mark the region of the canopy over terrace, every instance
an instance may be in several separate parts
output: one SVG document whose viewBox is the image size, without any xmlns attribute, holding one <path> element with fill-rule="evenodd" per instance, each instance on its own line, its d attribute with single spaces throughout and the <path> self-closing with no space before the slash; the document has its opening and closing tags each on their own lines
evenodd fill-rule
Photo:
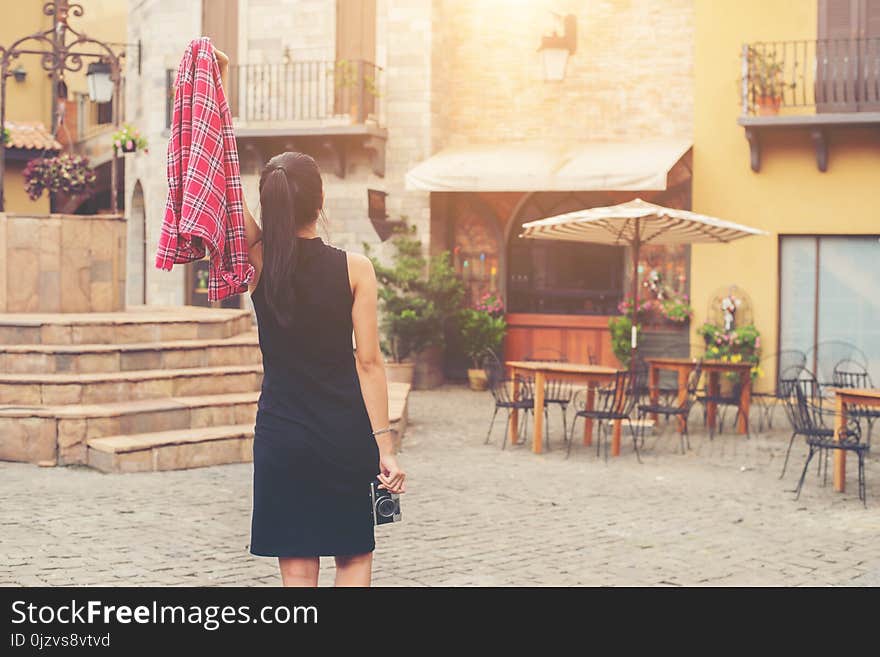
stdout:
<svg viewBox="0 0 880 657">
<path fill-rule="evenodd" d="M 637 199 L 618 205 L 581 210 L 525 223 L 520 237 L 526 238 L 562 240 L 632 247 L 632 280 L 633 308 L 638 308 L 638 267 L 640 247 L 645 244 L 666 244 L 725 243 L 752 235 L 766 235 L 764 231 L 690 211 L 669 208 Z M 632 332 L 632 351 L 637 349 L 636 330 L 634 325 Z"/>
<path fill-rule="evenodd" d="M 478 145 L 444 149 L 416 166 L 406 174 L 406 189 L 439 192 L 582 191 L 637 191 L 666 190 L 669 172 L 691 147 L 691 141 L 684 139 L 656 139 L 630 142 L 592 142 L 570 145 L 560 145 L 540 142 L 534 143 Z"/>
<path fill-rule="evenodd" d="M 557 352 L 576 361 L 594 360 L 610 365 L 615 363 L 606 317 L 616 312 L 629 267 L 625 263 L 623 249 L 596 247 L 586 261 L 573 245 L 560 242 L 528 243 L 517 238 L 523 222 L 583 208 L 604 206 L 640 197 L 671 207 L 689 208 L 692 161 L 690 138 L 657 136 L 638 140 L 614 141 L 573 140 L 568 142 L 535 139 L 521 142 L 474 143 L 444 149 L 412 168 L 406 176 L 407 189 L 431 192 L 431 248 L 451 251 L 456 269 L 464 280 L 469 304 L 488 294 L 497 294 L 503 300 L 508 324 L 505 353 L 512 358 L 524 358 L 539 352 Z M 675 248 L 663 265 L 670 277 L 686 272 L 686 251 Z M 658 247 L 642 257 L 659 258 L 666 247 Z"/>
</svg>

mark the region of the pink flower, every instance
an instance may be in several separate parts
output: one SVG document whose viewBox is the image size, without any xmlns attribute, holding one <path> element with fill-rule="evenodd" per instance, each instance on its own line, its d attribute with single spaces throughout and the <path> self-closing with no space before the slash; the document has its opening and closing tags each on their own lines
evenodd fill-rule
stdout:
<svg viewBox="0 0 880 657">
<path fill-rule="evenodd" d="M 114 144 L 116 148 L 120 148 L 121 147 L 121 143 L 120 140 L 116 140 L 114 143 Z"/>
<path fill-rule="evenodd" d="M 126 143 L 126 148 L 129 149 L 133 149 L 133 142 L 130 138 Z"/>
</svg>

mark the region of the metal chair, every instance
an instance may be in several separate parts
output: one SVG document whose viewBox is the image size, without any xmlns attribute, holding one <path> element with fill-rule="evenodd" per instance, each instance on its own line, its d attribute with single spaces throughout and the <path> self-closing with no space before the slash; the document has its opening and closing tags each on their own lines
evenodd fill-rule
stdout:
<svg viewBox="0 0 880 657">
<path fill-rule="evenodd" d="M 859 362 L 847 359 L 836 364 L 833 371 L 832 380 L 835 387 L 844 388 L 873 388 L 874 384 L 865 366 Z M 865 420 L 867 424 L 867 436 L 869 441 L 872 434 L 874 420 L 880 418 L 880 409 L 864 407 L 854 407 L 848 415 L 859 420 Z"/>
<path fill-rule="evenodd" d="M 574 388 L 571 382 L 559 379 L 545 378 L 544 393 L 544 404 L 546 431 L 546 444 L 549 451 L 550 445 L 549 414 L 547 410 L 550 404 L 560 406 L 563 424 L 563 439 L 568 440 L 567 421 L 567 409 L 572 399 Z M 527 361 L 564 362 L 568 362 L 557 349 L 544 348 L 538 354 L 547 354 L 549 358 L 542 355 L 528 355 L 523 359 Z"/>
<path fill-rule="evenodd" d="M 570 456 L 571 447 L 574 440 L 574 432 L 577 417 L 598 421 L 597 437 L 597 457 L 605 440 L 605 461 L 608 457 L 607 431 L 609 423 L 615 421 L 627 421 L 633 440 L 633 444 L 637 459 L 641 463 L 637 441 L 638 437 L 632 423 L 631 416 L 639 399 L 638 391 L 642 385 L 642 375 L 636 371 L 620 371 L 615 374 L 614 379 L 609 385 L 599 389 L 603 394 L 595 394 L 596 407 L 592 409 L 583 408 L 576 411 L 569 437 L 566 458 Z"/>
<path fill-rule="evenodd" d="M 794 440 L 799 435 L 806 438 L 811 432 L 833 437 L 833 430 L 825 426 L 822 405 L 821 388 L 815 376 L 810 370 L 804 368 L 794 376 L 779 380 L 779 395 L 792 429 L 792 434 L 786 452 L 780 479 L 784 478 Z M 810 410 L 813 416 L 808 420 L 801 416 L 801 411 L 798 407 L 795 389 L 799 386 L 803 386 L 809 392 L 811 399 Z"/>
<path fill-rule="evenodd" d="M 527 426 L 529 413 L 533 414 L 534 400 L 531 385 L 528 380 L 507 378 L 498 378 L 489 376 L 489 388 L 493 398 L 495 406 L 490 425 L 484 444 L 488 444 L 490 439 L 495 420 L 500 409 L 507 409 L 507 419 L 502 446 L 503 450 L 506 446 L 510 417 L 514 410 L 525 411 L 519 429 L 522 435 L 521 442 L 526 440 L 528 433 Z M 514 398 L 513 391 L 515 383 L 519 386 L 520 394 L 518 398 Z"/>
<path fill-rule="evenodd" d="M 827 340 L 819 343 L 806 352 L 807 366 L 813 369 L 817 379 L 824 393 L 826 388 L 834 386 L 833 379 L 833 373 L 836 365 L 844 361 L 853 361 L 860 364 L 867 369 L 868 365 L 868 360 L 864 352 L 855 345 L 849 342 L 837 340 Z"/>
<path fill-rule="evenodd" d="M 866 507 L 866 495 L 864 461 L 870 447 L 869 443 L 861 441 L 861 434 L 858 422 L 849 420 L 846 425 L 835 439 L 834 430 L 816 425 L 815 397 L 819 394 L 812 382 L 796 381 L 793 386 L 796 402 L 795 413 L 800 431 L 805 435 L 809 451 L 796 490 L 796 500 L 799 498 L 810 462 L 815 454 L 820 454 L 820 470 L 822 457 L 824 453 L 825 463 L 823 484 L 827 482 L 828 457 L 835 449 L 856 453 L 858 460 L 858 490 L 859 498 Z"/>
<path fill-rule="evenodd" d="M 514 409 L 526 411 L 519 427 L 521 433 L 520 442 L 527 438 L 527 426 L 529 413 L 533 413 L 534 402 L 533 387 L 529 380 L 520 376 L 514 378 L 506 377 L 503 364 L 497 354 L 492 349 L 486 349 L 485 368 L 487 373 L 488 387 L 495 403 L 495 407 L 484 444 L 488 444 L 498 411 L 503 408 L 507 410 L 507 423 L 501 449 L 505 449 L 510 417 Z M 519 387 L 519 397 L 515 399 L 512 393 L 515 382 Z"/>
<path fill-rule="evenodd" d="M 696 401 L 703 405 L 703 412 L 704 424 L 708 424 L 708 407 L 710 403 L 715 403 L 716 409 L 717 433 L 723 433 L 724 420 L 725 416 L 725 407 L 736 407 L 736 413 L 733 422 L 735 426 L 740 414 L 740 402 L 742 391 L 742 382 L 738 380 L 733 384 L 730 394 L 726 394 L 719 390 L 718 392 L 713 394 L 708 391 L 708 380 L 704 389 L 697 393 Z M 716 428 L 713 424 L 708 426 L 709 430 L 710 440 L 713 439 L 716 432 Z M 746 425 L 747 437 L 750 437 L 750 428 Z"/>
<path fill-rule="evenodd" d="M 498 355 L 492 350 L 492 349 L 486 348 L 484 355 L 484 368 L 486 372 L 488 381 L 491 381 L 493 377 L 496 379 L 500 379 L 504 377 L 505 369 Z"/>
<path fill-rule="evenodd" d="M 785 404 L 781 391 L 780 382 L 784 379 L 790 380 L 798 378 L 802 370 L 806 368 L 807 357 L 804 352 L 797 350 L 783 350 L 778 353 L 767 356 L 761 359 L 760 364 L 761 369 L 765 371 L 775 365 L 776 383 L 771 391 L 765 392 L 753 391 L 751 397 L 757 407 L 758 433 L 763 431 L 765 421 L 768 429 L 772 429 L 773 415 L 777 406 Z"/>
<path fill-rule="evenodd" d="M 686 452 L 685 445 L 690 449 L 688 427 L 688 420 L 691 409 L 696 400 L 696 396 L 699 382 L 702 375 L 702 364 L 698 361 L 688 378 L 687 393 L 683 400 L 674 404 L 657 403 L 639 404 L 638 409 L 638 422 L 640 438 L 643 438 L 644 427 L 646 417 L 651 414 L 663 415 L 667 421 L 672 417 L 678 418 L 680 422 L 680 443 L 682 455 Z"/>
<path fill-rule="evenodd" d="M 658 389 L 659 397 L 664 405 L 670 406 L 674 404 L 678 397 L 678 383 L 674 373 L 661 370 L 659 373 L 659 384 Z M 642 384 L 639 393 L 640 399 L 650 403 L 650 399 L 651 393 L 649 375 L 650 369 L 646 360 L 639 354 L 637 354 L 635 368 L 640 374 Z"/>
</svg>

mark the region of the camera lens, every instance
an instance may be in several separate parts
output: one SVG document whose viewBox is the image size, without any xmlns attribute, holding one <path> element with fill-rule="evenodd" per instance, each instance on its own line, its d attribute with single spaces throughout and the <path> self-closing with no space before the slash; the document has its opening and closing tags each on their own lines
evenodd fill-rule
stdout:
<svg viewBox="0 0 880 657">
<path fill-rule="evenodd" d="M 384 517 L 390 517 L 394 515 L 396 509 L 396 505 L 394 501 L 390 498 L 384 498 L 379 500 L 377 504 L 377 513 Z"/>
</svg>

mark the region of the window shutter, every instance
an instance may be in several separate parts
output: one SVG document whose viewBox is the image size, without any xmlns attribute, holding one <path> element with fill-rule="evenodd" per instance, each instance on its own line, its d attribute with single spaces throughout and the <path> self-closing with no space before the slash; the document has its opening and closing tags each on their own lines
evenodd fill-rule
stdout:
<svg viewBox="0 0 880 657">
<path fill-rule="evenodd" d="M 214 45 L 228 55 L 230 59 L 229 77 L 227 81 L 229 96 L 229 103 L 233 116 L 238 116 L 238 79 L 236 66 L 242 63 L 238 61 L 238 6 L 239 0 L 202 0 L 202 35 L 209 37 Z"/>
<path fill-rule="evenodd" d="M 359 120 L 374 111 L 375 96 L 367 91 L 368 81 L 374 77 L 376 21 L 376 0 L 336 0 L 336 61 L 335 68 L 336 88 L 335 99 L 336 113 L 341 114 L 355 110 Z"/>
<path fill-rule="evenodd" d="M 880 111 L 880 0 L 861 0 L 859 60 L 860 69 L 859 100 L 858 111 Z"/>
<path fill-rule="evenodd" d="M 816 102 L 817 112 L 837 112 L 856 111 L 859 70 L 858 62 L 859 56 L 857 44 L 855 40 L 858 36 L 860 5 L 863 0 L 818 0 L 818 40 L 816 50 L 817 59 L 816 80 Z"/>
</svg>

